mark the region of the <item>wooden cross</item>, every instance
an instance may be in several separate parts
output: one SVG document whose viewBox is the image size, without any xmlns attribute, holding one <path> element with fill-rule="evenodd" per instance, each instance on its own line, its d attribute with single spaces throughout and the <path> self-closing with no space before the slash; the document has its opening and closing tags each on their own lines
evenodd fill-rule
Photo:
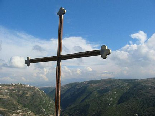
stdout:
<svg viewBox="0 0 155 116">
<path fill-rule="evenodd" d="M 82 52 L 71 54 L 61 55 L 62 49 L 62 37 L 63 21 L 63 16 L 66 12 L 66 10 L 65 9 L 61 7 L 58 12 L 57 15 L 59 15 L 59 19 L 58 36 L 58 45 L 57 56 L 46 57 L 40 58 L 30 59 L 30 57 L 27 57 L 27 60 L 25 60 L 25 64 L 27 64 L 27 66 L 30 66 L 30 63 L 46 62 L 53 61 L 57 61 L 56 74 L 56 85 L 55 102 L 55 112 L 56 116 L 60 116 L 60 97 L 61 81 L 61 60 L 64 60 L 76 58 L 87 57 L 101 55 L 102 58 L 105 59 L 106 59 L 107 55 L 109 55 L 111 52 L 111 50 L 106 48 L 108 47 L 104 45 L 101 46 L 101 50 L 97 50 Z"/>
</svg>

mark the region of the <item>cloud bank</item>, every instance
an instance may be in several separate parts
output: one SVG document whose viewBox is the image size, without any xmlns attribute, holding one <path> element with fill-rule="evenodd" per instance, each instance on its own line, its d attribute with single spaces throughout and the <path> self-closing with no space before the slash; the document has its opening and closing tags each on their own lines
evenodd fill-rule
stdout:
<svg viewBox="0 0 155 116">
<path fill-rule="evenodd" d="M 96 79 L 113 78 L 138 78 L 136 79 L 155 77 L 155 56 L 155 32 L 151 37 L 147 37 L 146 33 L 142 31 L 138 32 L 130 35 L 131 39 L 130 43 L 115 51 L 112 51 L 111 55 L 108 56 L 106 60 L 99 56 L 62 61 L 62 84 L 76 81 L 80 81 Z M 56 62 L 51 62 L 31 64 L 29 68 L 24 64 L 25 60 L 28 56 L 32 58 L 45 57 L 56 55 L 57 51 L 57 39 L 53 38 L 46 40 L 34 37 L 34 36 L 21 32 L 9 30 L 1 26 L 0 27 L 0 82 L 3 83 L 31 83 L 35 85 L 55 85 L 55 72 Z M 100 49 L 100 45 L 91 44 L 85 39 L 81 37 L 69 37 L 67 38 L 63 38 L 63 49 L 62 54 L 66 54 L 79 52 L 92 50 L 96 49 Z M 136 43 L 132 42 L 132 39 L 136 39 Z"/>
</svg>

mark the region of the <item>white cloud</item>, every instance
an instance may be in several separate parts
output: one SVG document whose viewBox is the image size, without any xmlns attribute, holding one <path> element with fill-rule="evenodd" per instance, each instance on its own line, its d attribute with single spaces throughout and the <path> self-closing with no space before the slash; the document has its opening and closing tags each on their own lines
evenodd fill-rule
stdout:
<svg viewBox="0 0 155 116">
<path fill-rule="evenodd" d="M 81 70 L 78 68 L 76 72 L 78 72 L 76 73 L 80 75 L 81 74 Z"/>
<path fill-rule="evenodd" d="M 72 74 L 72 73 L 70 69 L 66 66 L 63 66 L 63 69 L 65 70 L 62 70 L 70 74 L 71 76 Z"/>
<path fill-rule="evenodd" d="M 142 31 L 137 32 L 139 33 L 131 34 L 131 37 L 134 39 L 138 39 L 141 44 L 143 44 L 147 39 L 147 34 Z"/>
<path fill-rule="evenodd" d="M 87 71 L 92 71 L 92 68 L 88 67 L 86 67 Z"/>
<path fill-rule="evenodd" d="M 46 75 L 42 74 L 38 75 L 41 77 L 46 81 L 48 81 L 48 77 L 47 79 Z"/>
<path fill-rule="evenodd" d="M 23 57 L 15 56 L 13 57 L 11 57 L 10 62 L 10 66 L 12 67 L 21 68 L 25 67 L 25 59 Z"/>
<path fill-rule="evenodd" d="M 37 45 L 35 45 L 34 47 L 33 45 L 33 50 L 41 52 L 45 51 L 41 46 Z"/>
<path fill-rule="evenodd" d="M 139 42 L 139 40 L 142 41 L 138 44 L 132 44 L 132 42 L 129 43 L 131 43 L 130 45 L 126 45 L 120 49 L 116 51 L 113 51 L 113 55 L 112 53 L 110 57 L 109 55 L 110 60 L 112 60 L 113 64 L 115 64 L 119 70 L 120 71 L 115 72 L 115 76 L 123 78 L 140 78 L 155 77 L 155 73 L 152 73 L 155 68 L 153 68 L 153 65 L 155 65 L 155 57 L 154 59 L 155 52 L 155 48 L 151 47 L 150 47 L 155 40 L 155 36 L 153 36 L 147 40 L 146 38 L 147 38 L 146 34 L 143 32 L 141 31 L 135 34 L 131 34 L 133 35 L 132 37 L 136 38 L 136 36 Z M 127 67 L 127 69 L 124 68 Z"/>
<path fill-rule="evenodd" d="M 63 45 L 68 49 L 67 53 L 66 53 L 63 49 L 62 54 L 66 54 L 80 52 L 92 50 L 93 48 L 92 47 L 93 45 L 87 43 L 87 41 L 81 37 L 70 37 L 68 38 L 64 38 L 62 41 Z"/>
<path fill-rule="evenodd" d="M 70 83 L 68 82 L 87 80 L 93 79 L 110 78 L 142 78 L 155 77 L 155 56 L 155 33 L 149 38 L 147 40 L 147 34 L 142 31 L 138 31 L 140 32 L 131 35 L 132 38 L 137 40 L 134 44 L 133 40 L 129 42 L 130 44 L 125 45 L 121 48 L 117 50 L 112 52 L 106 59 L 102 59 L 101 56 L 95 56 L 87 58 L 83 58 L 67 60 L 61 62 L 62 68 L 62 82 Z M 49 84 L 55 83 L 56 67 L 56 62 L 46 62 L 31 64 L 29 68 L 24 64 L 27 57 L 36 58 L 40 57 L 44 57 L 56 55 L 57 51 L 57 39 L 51 38 L 53 39 L 46 40 L 40 39 L 22 32 L 13 31 L 3 28 L 5 27 L 0 27 L 0 39 L 1 43 L 0 60 L 0 73 L 1 71 L 0 79 L 1 83 L 15 82 L 39 84 L 46 83 L 51 83 Z M 75 52 L 87 51 L 95 49 L 101 49 L 96 47 L 99 46 L 94 44 L 89 44 L 86 40 L 81 37 L 70 37 L 63 39 L 63 48 L 62 54 L 77 53 Z"/>
</svg>

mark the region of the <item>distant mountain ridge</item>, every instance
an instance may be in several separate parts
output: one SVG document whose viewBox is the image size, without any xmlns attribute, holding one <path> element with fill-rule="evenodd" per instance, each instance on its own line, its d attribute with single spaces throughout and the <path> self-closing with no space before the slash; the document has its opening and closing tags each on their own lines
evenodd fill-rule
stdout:
<svg viewBox="0 0 155 116">
<path fill-rule="evenodd" d="M 35 87 L 27 85 L 21 84 L 0 84 L 0 115 L 5 116 L 53 116 L 54 114 L 54 101 L 53 101 L 42 91 Z"/>
<path fill-rule="evenodd" d="M 88 81 L 77 83 L 73 83 L 65 85 L 61 87 L 61 115 L 64 116 L 155 116 L 155 81 L 154 77 L 149 79 L 107 79 Z M 45 87 L 47 88 L 40 88 L 43 90 L 54 100 L 55 93 L 55 89 L 53 88 L 49 88 Z"/>
<path fill-rule="evenodd" d="M 61 115 L 64 116 L 155 116 L 155 78 L 151 78 L 149 79 L 109 79 L 95 80 L 82 82 L 78 82 L 65 85 L 61 87 Z M 55 87 L 47 87 L 39 88 L 27 85 L 21 84 L 0 84 L 0 115 L 7 116 L 50 116 L 54 115 L 54 109 Z"/>
</svg>

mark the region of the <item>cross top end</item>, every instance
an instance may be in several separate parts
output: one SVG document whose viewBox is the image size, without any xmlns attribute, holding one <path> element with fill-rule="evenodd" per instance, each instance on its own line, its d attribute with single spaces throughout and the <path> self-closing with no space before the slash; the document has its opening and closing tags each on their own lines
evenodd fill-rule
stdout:
<svg viewBox="0 0 155 116">
<path fill-rule="evenodd" d="M 58 12 L 57 15 L 60 15 L 58 16 L 63 15 L 67 12 L 66 11 L 65 9 L 61 7 Z"/>
</svg>

